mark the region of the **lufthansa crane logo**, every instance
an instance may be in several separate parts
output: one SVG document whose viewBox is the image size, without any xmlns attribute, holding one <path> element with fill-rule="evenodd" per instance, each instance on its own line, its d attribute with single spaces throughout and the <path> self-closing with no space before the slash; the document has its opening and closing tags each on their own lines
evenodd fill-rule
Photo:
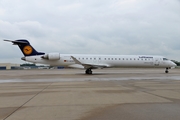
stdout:
<svg viewBox="0 0 180 120">
<path fill-rule="evenodd" d="M 31 46 L 28 45 L 23 48 L 23 52 L 27 55 L 30 55 L 31 54 L 33 50 Z"/>
</svg>

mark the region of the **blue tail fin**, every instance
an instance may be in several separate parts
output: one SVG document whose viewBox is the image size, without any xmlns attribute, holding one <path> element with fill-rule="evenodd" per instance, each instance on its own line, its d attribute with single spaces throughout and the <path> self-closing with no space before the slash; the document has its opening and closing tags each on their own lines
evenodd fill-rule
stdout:
<svg viewBox="0 0 180 120">
<path fill-rule="evenodd" d="M 31 56 L 38 55 L 42 55 L 46 54 L 42 52 L 37 52 L 30 44 L 28 40 L 22 39 L 13 41 L 9 40 L 3 40 L 5 41 L 12 42 L 14 46 L 15 45 L 18 45 L 25 57 L 26 56 Z"/>
</svg>

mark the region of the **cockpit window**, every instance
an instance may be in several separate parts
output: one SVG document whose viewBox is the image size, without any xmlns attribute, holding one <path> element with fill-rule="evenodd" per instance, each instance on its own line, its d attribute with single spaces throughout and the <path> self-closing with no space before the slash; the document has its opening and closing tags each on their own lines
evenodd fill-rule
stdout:
<svg viewBox="0 0 180 120">
<path fill-rule="evenodd" d="M 163 58 L 164 61 L 169 60 L 167 58 Z"/>
</svg>

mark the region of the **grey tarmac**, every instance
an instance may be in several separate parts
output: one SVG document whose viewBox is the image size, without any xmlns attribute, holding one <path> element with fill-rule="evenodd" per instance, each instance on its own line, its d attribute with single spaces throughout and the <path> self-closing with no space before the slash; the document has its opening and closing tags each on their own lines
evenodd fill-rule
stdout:
<svg viewBox="0 0 180 120">
<path fill-rule="evenodd" d="M 169 74 L 164 74 L 165 69 L 157 69 L 153 68 L 149 69 L 141 68 L 111 68 L 107 69 L 93 70 L 93 75 L 85 75 L 84 70 L 72 69 L 64 69 L 58 70 L 54 69 L 50 70 L 12 70 L 0 71 L 0 119 L 5 120 L 138 120 L 142 119 L 149 120 L 180 120 L 180 69 L 171 69 Z"/>
</svg>

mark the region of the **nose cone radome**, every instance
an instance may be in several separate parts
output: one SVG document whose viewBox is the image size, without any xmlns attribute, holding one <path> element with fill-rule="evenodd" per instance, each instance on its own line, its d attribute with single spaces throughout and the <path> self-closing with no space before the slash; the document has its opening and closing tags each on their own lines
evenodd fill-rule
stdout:
<svg viewBox="0 0 180 120">
<path fill-rule="evenodd" d="M 172 67 L 176 67 L 177 66 L 174 62 L 170 61 L 171 63 L 170 62 L 171 66 Z"/>
</svg>

